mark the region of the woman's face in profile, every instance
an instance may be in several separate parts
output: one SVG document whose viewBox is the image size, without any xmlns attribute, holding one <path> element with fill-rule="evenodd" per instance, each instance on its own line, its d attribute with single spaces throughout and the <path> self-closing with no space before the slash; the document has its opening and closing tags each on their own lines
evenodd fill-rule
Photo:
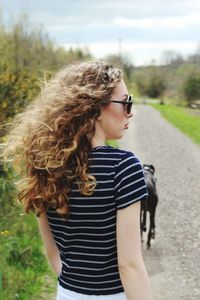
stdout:
<svg viewBox="0 0 200 300">
<path fill-rule="evenodd" d="M 112 102 L 106 106 L 102 108 L 102 117 L 100 121 L 100 125 L 105 135 L 105 140 L 112 139 L 119 139 L 123 136 L 126 129 L 128 129 L 129 118 L 133 116 L 133 114 L 132 113 L 128 114 L 126 110 L 126 105 L 125 105 L 121 103 Z M 126 86 L 123 80 L 117 84 L 117 85 L 113 91 L 112 95 L 110 100 L 127 101 L 128 97 L 128 91 Z"/>
</svg>

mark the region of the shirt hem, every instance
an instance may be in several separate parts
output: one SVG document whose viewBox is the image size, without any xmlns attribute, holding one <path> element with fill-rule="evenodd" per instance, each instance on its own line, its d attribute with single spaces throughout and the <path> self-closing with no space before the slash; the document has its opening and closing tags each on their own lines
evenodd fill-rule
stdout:
<svg viewBox="0 0 200 300">
<path fill-rule="evenodd" d="M 79 287 L 80 288 L 73 288 L 66 283 L 65 283 L 58 278 L 58 284 L 63 288 L 80 294 L 89 295 L 97 296 L 114 295 L 124 293 L 124 290 L 122 286 L 117 288 L 115 287 L 112 288 L 116 290 L 116 292 L 110 292 L 114 290 L 111 289 L 110 291 L 106 291 L 102 289 L 101 289 L 94 291 L 96 292 L 87 290 L 87 293 L 83 292 L 85 291 Z M 108 287 L 111 288 L 113 287 Z"/>
</svg>

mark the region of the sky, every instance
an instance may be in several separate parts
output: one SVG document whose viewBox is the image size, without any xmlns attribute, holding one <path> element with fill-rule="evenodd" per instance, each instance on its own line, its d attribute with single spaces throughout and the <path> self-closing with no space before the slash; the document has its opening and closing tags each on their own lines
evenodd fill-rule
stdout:
<svg viewBox="0 0 200 300">
<path fill-rule="evenodd" d="M 70 47 L 79 47 L 83 48 L 88 47 L 92 55 L 97 58 L 102 58 L 110 54 L 119 54 L 135 65 L 147 65 L 152 62 L 157 63 L 162 63 L 167 54 L 178 52 L 184 57 L 195 53 L 200 47 L 200 0 L 95 0 L 21 0 L 0 0 L 0 7 L 2 11 L 3 21 L 8 26 L 11 21 L 16 19 L 23 12 L 27 14 L 31 22 L 35 24 L 43 24 L 51 39 L 57 44 L 63 46 L 67 49 Z"/>
</svg>

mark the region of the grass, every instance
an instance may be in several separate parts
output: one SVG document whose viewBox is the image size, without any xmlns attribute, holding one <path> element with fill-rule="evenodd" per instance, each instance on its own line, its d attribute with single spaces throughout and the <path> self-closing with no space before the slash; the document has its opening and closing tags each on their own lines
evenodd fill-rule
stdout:
<svg viewBox="0 0 200 300">
<path fill-rule="evenodd" d="M 11 174 L 8 176 L 1 174 L 0 179 L 0 251 L 0 300 L 13 300 L 17 299 L 24 300 L 30 300 L 51 299 L 49 296 L 56 287 L 56 277 L 51 270 L 44 255 L 43 244 L 40 237 L 36 217 L 32 214 L 26 216 L 23 212 L 22 207 L 18 205 L 14 199 L 14 193 L 10 178 Z"/>
<path fill-rule="evenodd" d="M 183 107 L 180 107 L 169 105 L 151 104 L 151 106 L 155 108 L 161 112 L 162 116 L 166 119 L 176 127 L 178 128 L 185 134 L 192 139 L 195 143 L 200 144 L 200 116 L 196 112 L 195 114 Z"/>
<path fill-rule="evenodd" d="M 0 268 L 2 279 L 0 294 L 0 299 L 12 300 L 17 299 L 25 300 L 32 299 L 43 299 L 39 296 L 45 293 L 49 294 L 52 291 L 50 287 L 53 287 L 54 280 L 56 285 L 56 279 L 48 265 L 43 250 L 43 246 L 39 235 L 36 217 L 32 215 L 23 215 L 18 210 L 12 219 L 8 219 L 7 228 L 0 231 L 0 237 L 1 241 L 0 246 L 1 257 Z M 48 281 L 52 283 L 48 286 Z"/>
</svg>

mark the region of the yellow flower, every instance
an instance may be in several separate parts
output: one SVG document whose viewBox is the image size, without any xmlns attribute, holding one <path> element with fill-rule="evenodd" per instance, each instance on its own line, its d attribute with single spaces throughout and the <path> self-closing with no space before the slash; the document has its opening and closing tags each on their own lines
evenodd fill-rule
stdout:
<svg viewBox="0 0 200 300">
<path fill-rule="evenodd" d="M 7 107 L 7 102 L 5 101 L 3 101 L 1 106 L 2 106 L 3 109 Z"/>
<path fill-rule="evenodd" d="M 8 236 L 10 233 L 10 231 L 6 230 L 2 230 L 1 232 L 0 230 L 0 235 L 3 236 Z"/>
</svg>

